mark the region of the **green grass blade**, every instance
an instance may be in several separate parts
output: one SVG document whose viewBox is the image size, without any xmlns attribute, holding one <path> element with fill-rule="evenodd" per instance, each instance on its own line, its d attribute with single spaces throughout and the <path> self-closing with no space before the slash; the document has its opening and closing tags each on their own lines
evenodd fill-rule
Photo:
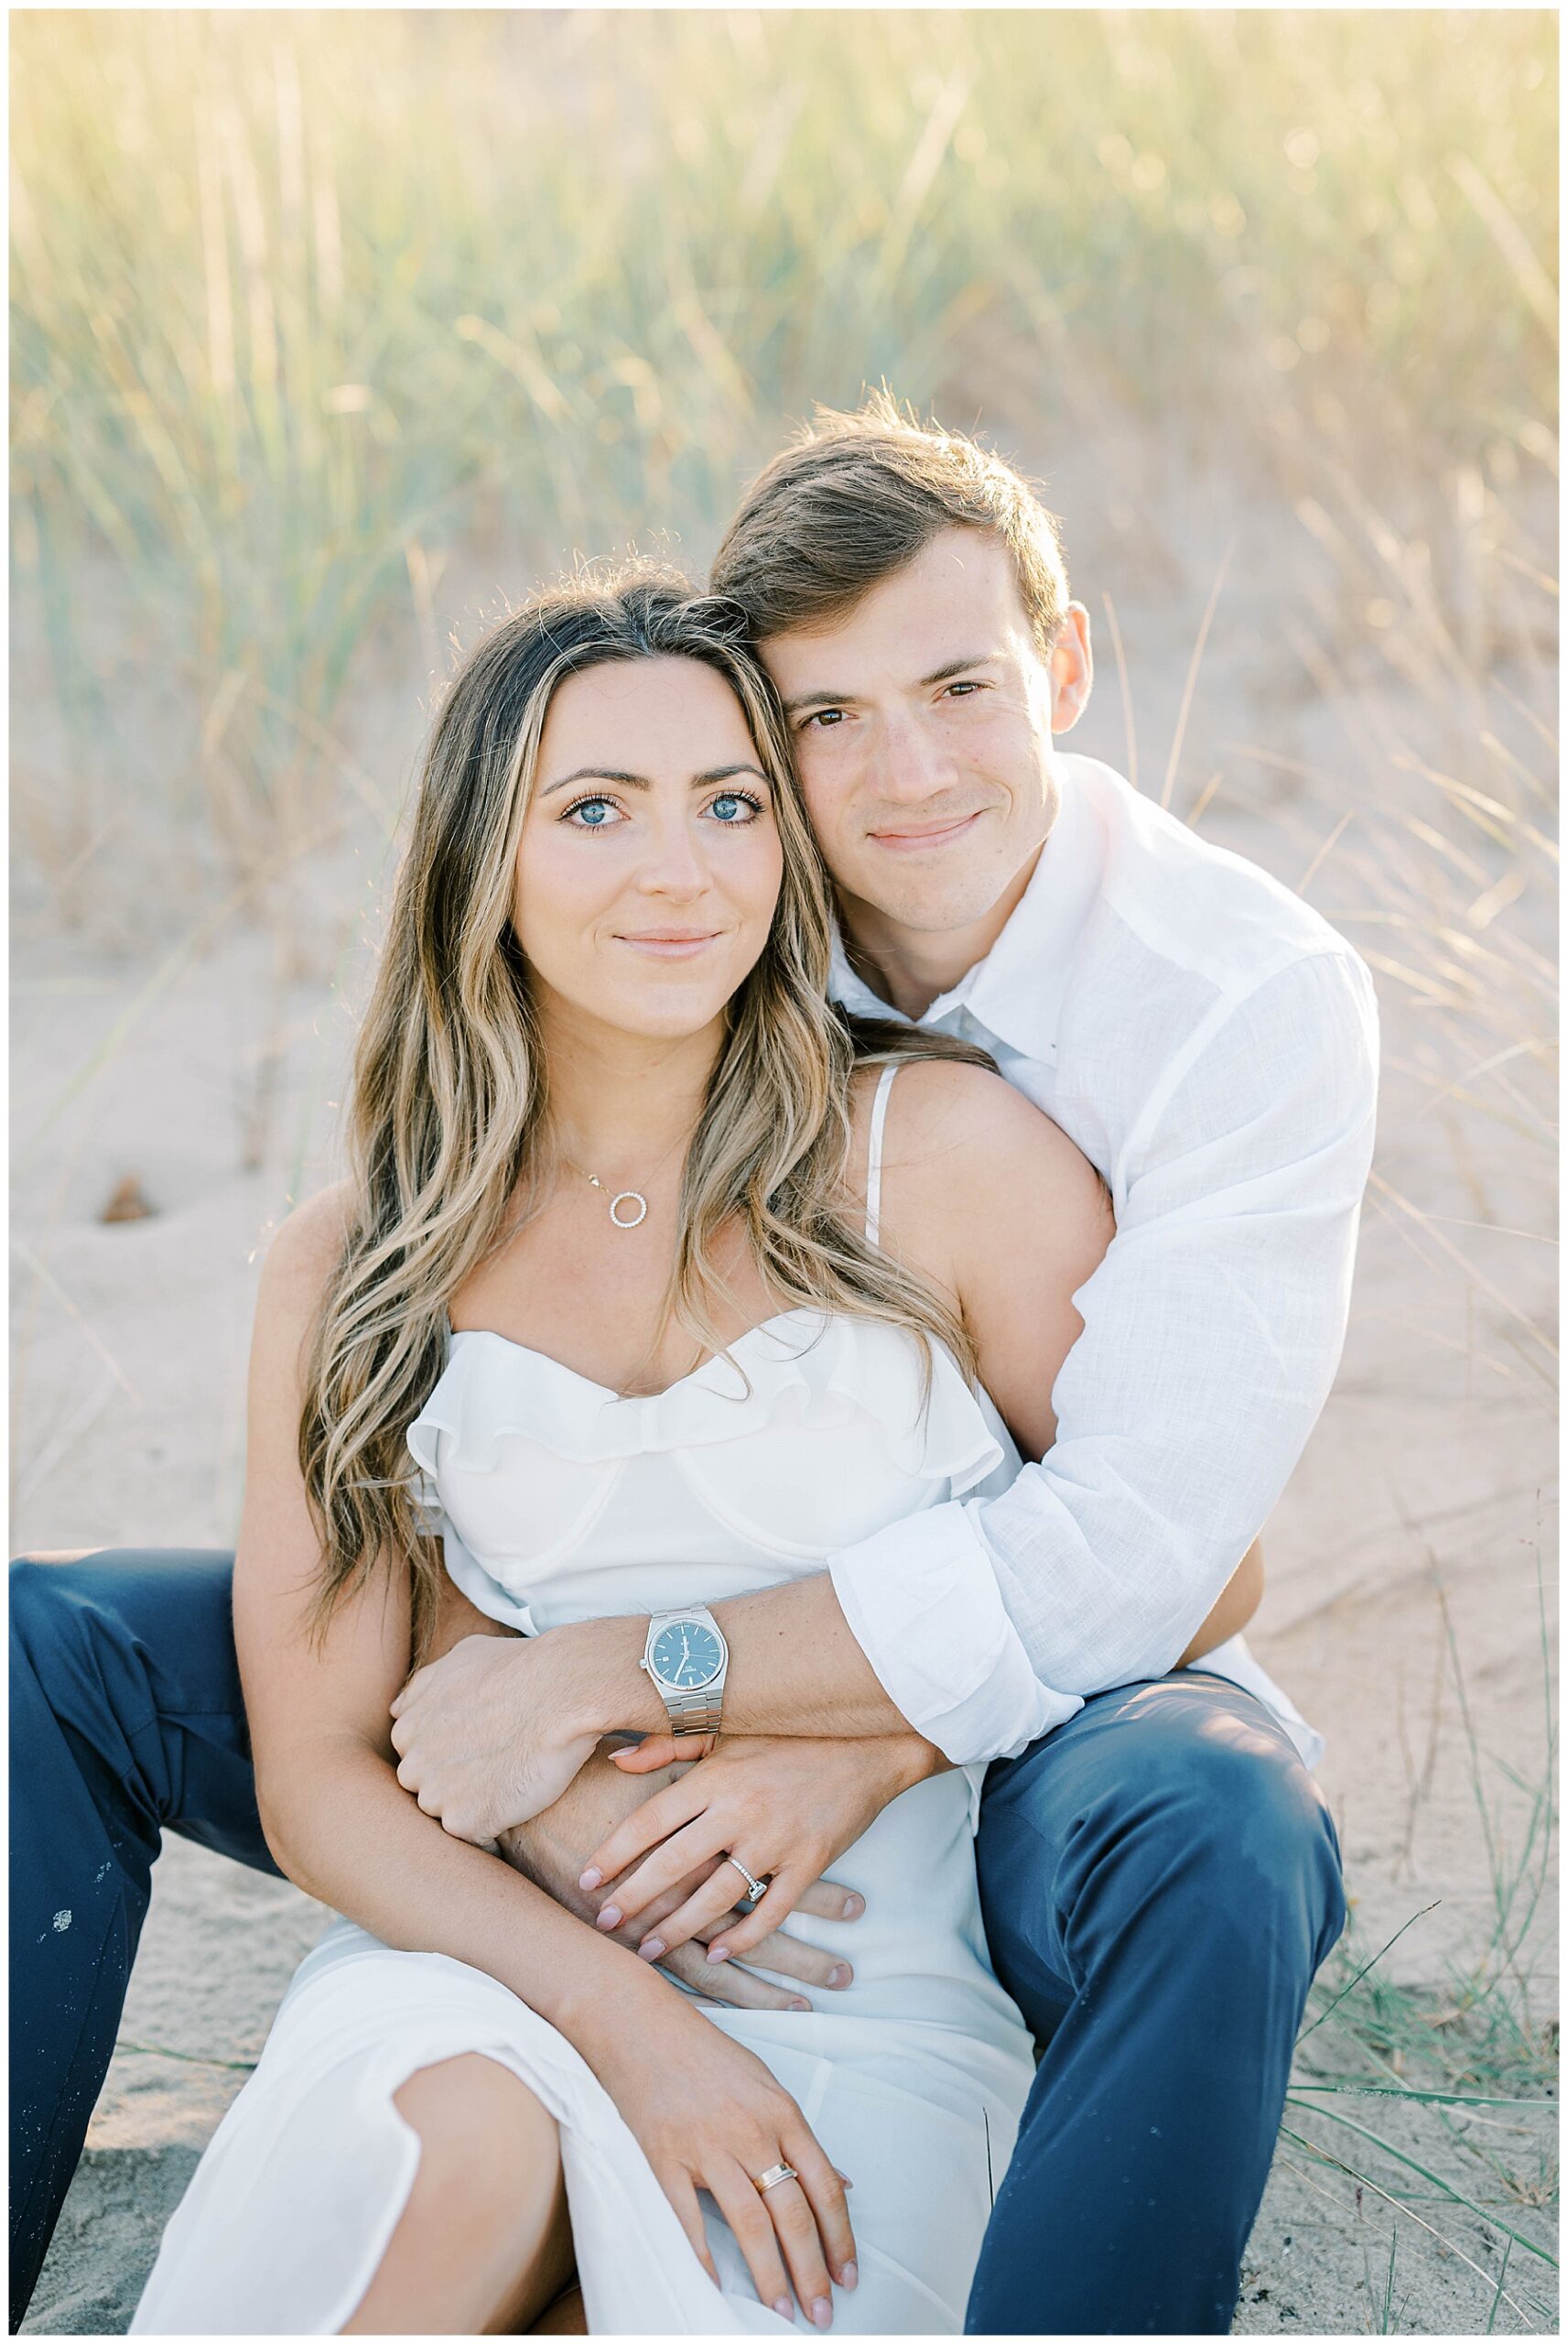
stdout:
<svg viewBox="0 0 1568 2344">
<path fill-rule="evenodd" d="M 1290 2088 L 1292 2093 L 1307 2092 L 1334 2096 L 1384 2098 L 1426 2103 L 1482 2108 L 1504 2108 L 1530 2111 L 1558 2115 L 1556 2101 L 1519 2097 L 1493 2097 L 1361 2084 L 1353 2081 L 1313 2082 L 1293 2079 Z"/>
<path fill-rule="evenodd" d="M 1297 2047 L 1322 2025 L 1400 1938 L 1415 1923 L 1438 1907 L 1443 1900 L 1435 1898 L 1432 1904 L 1411 1916 L 1362 1968 L 1358 1970 L 1332 2002 L 1297 2036 Z"/>
<path fill-rule="evenodd" d="M 1298 2106 L 1298 2112 L 1314 2112 L 1346 2128 L 1395 2161 L 1418 2174 L 1453 2202 L 1460 2204 L 1489 2226 L 1514 2239 L 1519 2245 L 1555 2270 L 1559 2267 L 1557 2257 L 1519 2232 L 1514 2230 L 1426 2165 L 1337 2111 L 1320 2108 L 1314 2111 L 1287 2098 L 1286 2106 Z"/>
<path fill-rule="evenodd" d="M 1318 2161 L 1346 2175 L 1356 2186 L 1369 2190 L 1390 2207 L 1394 2213 L 1415 2223 L 1450 2254 L 1454 2255 L 1487 2284 L 1493 2284 L 1490 2275 L 1455 2243 L 1408 2205 L 1393 2197 L 1371 2177 L 1284 2125 L 1281 2135 Z M 1532 2326 L 1528 2316 L 1513 2295 L 1503 2296 L 1528 2329 Z"/>
</svg>

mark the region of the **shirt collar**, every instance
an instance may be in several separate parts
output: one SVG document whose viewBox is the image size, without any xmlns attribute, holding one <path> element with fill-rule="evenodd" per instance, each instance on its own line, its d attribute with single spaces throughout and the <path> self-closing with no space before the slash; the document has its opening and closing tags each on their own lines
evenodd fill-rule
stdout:
<svg viewBox="0 0 1568 2344">
<path fill-rule="evenodd" d="M 1102 878 L 1107 841 L 1076 769 L 1084 761 L 1069 756 L 1061 759 L 1062 803 L 1023 895 L 992 949 L 917 1020 L 910 1020 L 878 996 L 852 968 L 836 922 L 829 993 L 852 1015 L 934 1026 L 962 1008 L 973 1023 L 1027 1058 L 1054 1060 L 1059 1014 L 1076 948 Z"/>
</svg>

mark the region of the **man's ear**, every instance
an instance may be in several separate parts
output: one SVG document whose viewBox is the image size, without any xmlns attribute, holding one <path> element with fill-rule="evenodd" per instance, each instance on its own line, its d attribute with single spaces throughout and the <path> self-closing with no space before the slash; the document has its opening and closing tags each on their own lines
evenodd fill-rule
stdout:
<svg viewBox="0 0 1568 2344">
<path fill-rule="evenodd" d="M 1087 706 L 1094 680 L 1089 613 L 1085 604 L 1070 602 L 1048 658 L 1052 682 L 1052 732 L 1057 735 L 1071 731 Z"/>
</svg>

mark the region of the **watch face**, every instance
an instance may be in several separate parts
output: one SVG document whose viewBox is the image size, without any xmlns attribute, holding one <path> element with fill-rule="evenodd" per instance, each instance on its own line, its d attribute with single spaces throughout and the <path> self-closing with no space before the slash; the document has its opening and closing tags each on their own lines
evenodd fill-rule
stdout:
<svg viewBox="0 0 1568 2344">
<path fill-rule="evenodd" d="M 684 1691 L 699 1688 L 711 1683 L 719 1676 L 724 1657 L 719 1639 L 706 1624 L 697 1621 L 676 1621 L 666 1625 L 655 1638 L 650 1657 L 654 1673 L 663 1684 Z"/>
</svg>

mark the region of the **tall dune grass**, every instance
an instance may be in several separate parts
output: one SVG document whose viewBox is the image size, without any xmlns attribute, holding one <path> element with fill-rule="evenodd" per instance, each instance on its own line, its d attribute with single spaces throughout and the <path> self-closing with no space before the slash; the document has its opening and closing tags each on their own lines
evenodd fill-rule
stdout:
<svg viewBox="0 0 1568 2344">
<path fill-rule="evenodd" d="M 845 401 L 884 374 L 921 403 L 943 386 L 954 347 L 979 328 L 1034 350 L 1043 378 L 1083 352 L 1145 407 L 1246 422 L 1251 376 L 1281 383 L 1331 438 L 1377 417 L 1380 439 L 1431 468 L 1551 435 L 1554 32 L 1545 15 L 985 13 L 146 13 L 18 16 L 12 49 L 15 569 L 21 618 L 48 647 L 53 745 L 22 765 L 18 813 L 25 860 L 57 883 L 172 810 L 203 848 L 189 883 L 232 884 L 287 861 L 356 787 L 331 732 L 347 675 L 387 608 L 420 599 L 433 548 L 480 529 L 547 568 L 576 549 L 666 532 L 699 561 L 746 472 L 814 398 Z M 157 699 L 157 748 L 136 763 L 111 718 L 130 683 Z"/>
</svg>

